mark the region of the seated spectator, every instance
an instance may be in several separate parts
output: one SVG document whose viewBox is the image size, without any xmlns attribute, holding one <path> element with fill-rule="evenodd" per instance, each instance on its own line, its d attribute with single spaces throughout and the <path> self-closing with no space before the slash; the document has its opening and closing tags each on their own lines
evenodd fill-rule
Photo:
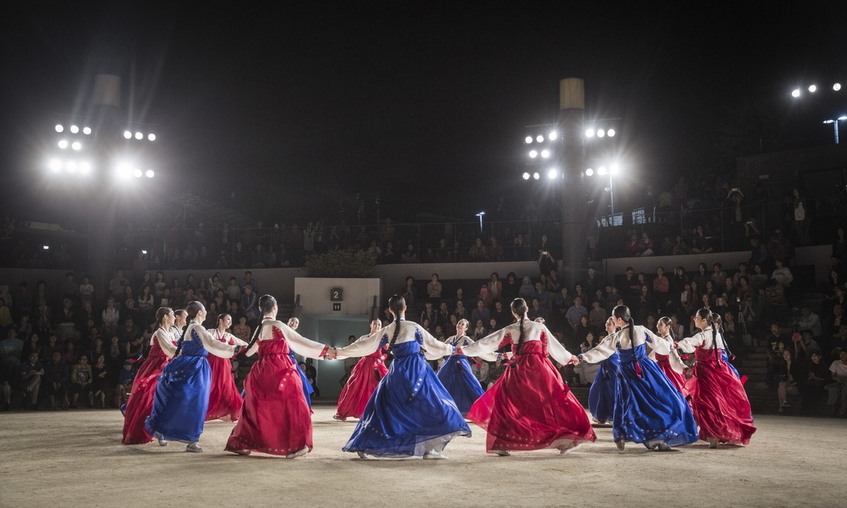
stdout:
<svg viewBox="0 0 847 508">
<path fill-rule="evenodd" d="M 592 307 L 588 316 L 590 326 L 595 333 L 598 334 L 602 332 L 609 314 L 606 311 L 600 304 L 600 300 L 594 300 L 590 303 Z"/>
<path fill-rule="evenodd" d="M 820 337 L 822 334 L 822 324 L 819 316 L 812 311 L 811 307 L 804 305 L 801 309 L 801 315 L 797 323 L 799 331 L 810 331 L 813 337 Z"/>
<path fill-rule="evenodd" d="M 116 407 L 120 407 L 127 402 L 136 373 L 135 366 L 135 362 L 128 358 L 124 363 L 117 380 L 117 384 L 115 388 L 115 403 Z"/>
<path fill-rule="evenodd" d="M 630 257 L 636 257 L 641 255 L 642 253 L 641 243 L 634 232 L 629 234 L 628 241 L 624 244 L 623 249 L 625 256 Z"/>
<path fill-rule="evenodd" d="M 488 249 L 480 237 L 476 237 L 472 246 L 469 248 L 468 253 L 469 260 L 474 261 L 488 261 L 490 258 Z"/>
<path fill-rule="evenodd" d="M 713 248 L 710 244 L 710 237 L 707 237 L 703 226 L 697 226 L 694 231 L 692 241 L 691 252 L 699 254 L 713 252 Z"/>
<path fill-rule="evenodd" d="M 641 237 L 639 241 L 640 256 L 651 256 L 655 255 L 653 242 L 646 231 L 641 233 Z"/>
<path fill-rule="evenodd" d="M 546 321 L 548 314 L 547 310 L 541 303 L 539 298 L 536 297 L 531 299 L 531 306 L 529 310 L 527 315 L 530 320 L 535 320 L 541 318 Z"/>
<path fill-rule="evenodd" d="M 109 373 L 106 362 L 105 355 L 98 355 L 92 367 L 92 381 L 91 386 L 92 400 L 100 409 L 105 409 L 105 403 L 108 387 Z"/>
<path fill-rule="evenodd" d="M 502 301 L 498 301 L 494 303 L 494 308 L 491 313 L 491 319 L 496 320 L 496 326 L 492 329 L 498 330 L 514 322 L 514 318 L 510 310 L 505 307 Z"/>
<path fill-rule="evenodd" d="M 88 407 L 93 407 L 93 399 L 92 384 L 93 374 L 91 366 L 88 362 L 87 356 L 83 354 L 79 356 L 79 361 L 73 367 L 71 371 L 70 384 L 70 391 L 72 395 L 71 407 L 75 408 L 78 407 L 78 402 L 81 396 L 87 398 L 89 405 Z"/>
<path fill-rule="evenodd" d="M 802 413 L 807 416 L 811 416 L 816 414 L 816 409 L 826 392 L 825 386 L 830 383 L 831 375 L 829 370 L 826 365 L 822 361 L 822 355 L 820 351 L 812 351 L 810 355 L 810 361 L 806 368 L 808 372 L 806 378 L 800 383 L 800 391 L 802 395 Z"/>
<path fill-rule="evenodd" d="M 790 315 L 789 309 L 785 293 L 785 288 L 775 279 L 771 279 L 764 291 L 765 295 L 766 311 L 767 317 L 772 320 L 782 322 Z"/>
<path fill-rule="evenodd" d="M 52 354 L 50 360 L 45 369 L 45 377 L 44 381 L 51 409 L 57 409 L 57 402 L 61 404 L 62 409 L 68 409 L 70 405 L 68 398 L 68 384 L 70 376 L 70 372 L 65 362 L 62 354 L 59 350 L 55 350 Z"/>
<path fill-rule="evenodd" d="M 839 359 L 832 362 L 829 369 L 832 378 L 832 382 L 826 386 L 828 397 L 827 403 L 829 407 L 832 416 L 836 416 L 843 417 L 847 416 L 847 350 L 842 350 L 839 354 Z"/>
<path fill-rule="evenodd" d="M 471 313 L 471 322 L 475 323 L 479 322 L 484 323 L 488 323 L 491 317 L 491 311 L 487 308 L 483 299 L 478 299 L 475 307 Z"/>
<path fill-rule="evenodd" d="M 25 397 L 28 396 L 29 400 L 29 407 L 34 410 L 38 408 L 38 400 L 40 388 L 45 371 L 43 365 L 39 360 L 38 353 L 33 351 L 28 355 L 28 361 L 23 364 L 20 369 L 21 384 L 21 388 Z M 20 403 L 23 407 L 24 402 Z"/>
<path fill-rule="evenodd" d="M 805 378 L 805 372 L 803 372 L 802 362 L 795 359 L 789 350 L 784 350 L 782 356 L 782 361 L 778 364 L 777 373 L 777 379 L 778 383 L 777 392 L 780 405 L 779 410 L 780 414 L 787 412 L 790 407 L 789 396 L 796 396 L 799 392 L 798 383 Z"/>
<path fill-rule="evenodd" d="M 406 276 L 404 286 L 399 293 L 404 297 L 408 307 L 413 308 L 417 301 L 417 290 L 415 286 L 415 279 L 411 276 Z"/>
</svg>

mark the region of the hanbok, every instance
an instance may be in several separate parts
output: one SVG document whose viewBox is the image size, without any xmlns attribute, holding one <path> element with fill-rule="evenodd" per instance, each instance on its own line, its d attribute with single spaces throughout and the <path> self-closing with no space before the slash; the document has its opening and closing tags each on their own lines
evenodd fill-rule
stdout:
<svg viewBox="0 0 847 508">
<path fill-rule="evenodd" d="M 643 326 L 634 326 L 632 343 L 629 337 L 629 327 L 625 327 L 581 356 L 583 361 L 594 363 L 605 359 L 616 352 L 619 357 L 618 382 L 613 419 L 613 438 L 616 443 L 628 441 L 644 444 L 647 448 L 663 448 L 686 445 L 697 441 L 697 427 L 690 408 L 680 392 L 671 382 L 655 362 L 647 357 L 646 343 L 662 340 Z"/>
<path fill-rule="evenodd" d="M 711 330 L 707 328 L 691 337 L 678 341 L 680 350 L 695 353 L 694 375 L 688 381 L 694 415 L 700 427 L 699 435 L 702 440 L 712 440 L 739 445 L 747 445 L 756 430 L 753 420 L 750 403 L 741 381 L 736 372 L 724 358 L 722 351 L 716 358 Z M 724 343 L 720 333 L 716 333 L 716 347 L 723 350 Z"/>
<path fill-rule="evenodd" d="M 259 358 L 252 366 L 244 382 L 245 396 L 241 418 L 231 432 L 226 445 L 226 451 L 244 454 L 254 451 L 275 455 L 292 455 L 306 448 L 310 451 L 313 447 L 313 431 L 310 407 L 303 395 L 303 384 L 296 365 L 289 356 L 291 344 L 307 357 L 320 358 L 326 354 L 328 347 L 303 337 L 287 325 L 274 319 L 265 319 L 261 325 L 260 336 L 253 348 L 245 353 L 249 356 L 258 350 Z"/>
<path fill-rule="evenodd" d="M 585 410 L 564 382 L 547 355 L 553 356 L 558 363 L 567 364 L 572 355 L 556 340 L 548 341 L 552 334 L 543 324 L 525 320 L 523 324 L 525 331 L 524 341 L 518 353 L 519 323 L 511 324 L 463 349 L 463 353 L 469 356 L 476 356 L 510 346 L 514 355 L 500 377 L 471 407 L 467 418 L 487 430 L 486 451 L 491 452 L 524 451 L 550 448 L 564 451 L 584 441 L 595 441 L 596 437 Z"/>
<path fill-rule="evenodd" d="M 454 354 L 447 359 L 438 370 L 437 376 L 452 397 L 462 415 L 466 415 L 473 404 L 485 391 L 473 373 L 467 356 L 460 354 Z M 447 339 L 446 343 L 450 344 L 456 347 L 465 347 L 473 344 L 473 340 L 465 336 L 458 337 L 454 336 Z M 496 361 L 496 357 L 492 357 L 490 361 Z"/>
<path fill-rule="evenodd" d="M 231 421 L 236 421 L 241 417 L 243 399 L 237 388 L 232 373 L 232 365 L 229 359 L 213 356 L 207 356 L 211 371 L 209 402 L 205 421 L 220 419 Z M 222 333 L 215 329 L 211 329 L 207 331 L 219 342 L 233 346 L 238 345 L 243 347 L 247 346 L 245 342 L 226 332 Z"/>
<path fill-rule="evenodd" d="M 151 442 L 154 436 L 145 429 L 145 421 L 151 413 L 158 380 L 165 366 L 176 351 L 176 338 L 171 330 L 166 330 L 159 328 L 151 338 L 151 348 L 145 360 L 141 365 L 134 379 L 124 412 L 124 418 L 122 444 L 142 444 Z"/>
<path fill-rule="evenodd" d="M 288 354 L 291 361 L 296 367 L 297 372 L 301 379 L 301 383 L 303 387 L 303 394 L 307 403 L 311 409 L 312 404 L 311 397 L 314 392 L 314 388 L 308 378 L 305 372 L 299 364 L 296 358 L 296 352 L 290 349 Z"/>
<path fill-rule="evenodd" d="M 163 370 L 156 389 L 151 415 L 147 418 L 145 426 L 148 433 L 153 434 L 158 433 L 168 440 L 188 442 L 197 442 L 203 430 L 208 407 L 211 378 L 211 370 L 207 357 L 210 351 L 216 356 L 227 358 L 232 356 L 235 348 L 213 339 L 200 324 L 190 321 L 182 342 L 180 355 L 170 360 Z"/>
<path fill-rule="evenodd" d="M 686 380 L 684 375 L 685 365 L 682 361 L 673 345 L 673 339 L 669 336 L 657 338 L 659 340 L 648 338 L 651 344 L 652 350 L 650 357 L 655 360 L 661 370 L 668 378 L 673 385 L 686 397 L 688 396 L 688 390 L 686 387 Z"/>
<path fill-rule="evenodd" d="M 384 361 L 386 357 L 386 348 L 380 348 L 372 354 L 362 357 L 351 370 L 348 378 L 338 398 L 336 416 L 341 419 L 351 417 L 360 418 L 363 413 L 368 401 L 383 377 L 388 373 L 388 369 L 385 365 Z"/>
<path fill-rule="evenodd" d="M 618 370 L 620 365 L 620 361 L 617 352 L 605 360 L 599 363 L 599 368 L 589 389 L 588 406 L 589 411 L 594 419 L 601 423 L 607 423 L 612 421 L 614 414 L 615 400 L 618 388 Z"/>
<path fill-rule="evenodd" d="M 366 405 L 362 415 L 351 437 L 342 450 L 348 452 L 358 452 L 378 457 L 402 457 L 423 456 L 432 451 L 439 452 L 456 436 L 471 436 L 471 431 L 452 398 L 425 359 L 433 360 L 452 354 L 455 348 L 437 340 L 415 323 L 400 320 L 401 329 L 391 352 L 394 357 L 387 374 L 382 379 Z M 370 354 L 388 343 L 398 320 L 386 327 L 343 348 L 338 349 L 338 358 Z"/>
</svg>

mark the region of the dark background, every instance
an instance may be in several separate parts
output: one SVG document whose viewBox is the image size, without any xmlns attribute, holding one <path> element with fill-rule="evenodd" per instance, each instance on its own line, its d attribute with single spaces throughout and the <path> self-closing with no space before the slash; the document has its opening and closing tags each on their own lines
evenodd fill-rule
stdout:
<svg viewBox="0 0 847 508">
<path fill-rule="evenodd" d="M 637 181 L 669 186 L 678 174 L 731 174 L 733 156 L 832 142 L 832 129 L 820 121 L 846 112 L 833 110 L 832 99 L 792 101 L 789 93 L 796 85 L 816 81 L 822 86 L 845 77 L 845 8 L 843 2 L 738 2 L 725 6 L 671 2 L 532 2 L 513 5 L 418 2 L 382 7 L 364 3 L 237 3 L 91 1 L 87 2 L 12 1 L 2 2 L 2 77 L 4 206 L 48 214 L 63 197 L 38 179 L 40 154 L 57 115 L 85 115 L 95 74 L 104 72 L 122 75 L 125 102 L 121 114 L 131 121 L 153 124 L 161 142 L 159 175 L 150 194 L 192 192 L 266 221 L 328 218 L 362 199 L 365 222 L 375 222 L 378 197 L 381 216 L 410 221 L 423 214 L 473 221 L 478 210 L 491 210 L 502 196 L 508 213 L 518 218 L 524 200 L 537 191 L 519 179 L 525 167 L 523 139 L 526 126 L 556 121 L 559 79 L 575 76 L 586 80 L 586 118 L 620 118 L 618 150 L 624 155 L 633 184 L 619 187 L 638 193 Z M 749 111 L 756 111 L 757 129 L 728 149 L 721 136 Z"/>
</svg>

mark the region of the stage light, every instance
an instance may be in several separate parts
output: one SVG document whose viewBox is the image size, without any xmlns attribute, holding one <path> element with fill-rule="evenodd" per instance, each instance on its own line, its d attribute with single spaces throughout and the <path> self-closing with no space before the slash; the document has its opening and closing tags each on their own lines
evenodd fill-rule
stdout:
<svg viewBox="0 0 847 508">
<path fill-rule="evenodd" d="M 153 178 L 155 175 L 154 171 L 152 169 L 148 169 L 145 173 L 145 176 L 148 178 Z"/>
<path fill-rule="evenodd" d="M 594 137 L 595 133 L 595 130 L 592 128 L 588 128 L 585 132 L 585 136 L 586 138 L 590 138 Z"/>
<path fill-rule="evenodd" d="M 529 157 L 533 159 L 534 159 L 538 156 L 538 152 L 535 150 L 531 150 L 529 153 Z"/>
<path fill-rule="evenodd" d="M 71 125 L 70 128 L 70 132 L 74 134 L 77 134 L 79 131 L 79 127 L 76 125 Z"/>
<path fill-rule="evenodd" d="M 547 175 L 550 180 L 555 179 L 558 175 L 558 170 L 555 168 L 551 168 L 550 170 L 549 168 Z"/>
<path fill-rule="evenodd" d="M 123 134 L 123 137 L 128 140 L 132 138 L 132 134 L 130 131 L 126 130 Z"/>
<path fill-rule="evenodd" d="M 792 90 L 791 95 L 794 98 L 799 98 L 801 95 L 801 90 L 798 88 Z"/>
<path fill-rule="evenodd" d="M 534 141 L 533 140 L 532 136 L 527 136 L 525 139 L 526 144 L 530 144 Z"/>
<path fill-rule="evenodd" d="M 539 135 L 536 138 L 536 140 L 538 143 L 542 143 L 544 141 L 544 137 L 543 135 Z"/>
<path fill-rule="evenodd" d="M 58 142 L 58 147 L 63 150 L 68 148 L 69 144 L 69 143 L 67 140 L 63 139 Z"/>
<path fill-rule="evenodd" d="M 531 175 L 527 172 L 524 172 L 522 175 L 523 179 L 525 180 L 529 180 Z"/>
<path fill-rule="evenodd" d="M 60 124 L 57 124 L 55 127 L 55 131 L 58 133 L 62 133 L 64 130 L 64 126 Z"/>
<path fill-rule="evenodd" d="M 547 149 L 543 149 L 541 152 L 541 154 L 542 158 L 546 159 L 550 157 L 550 151 Z"/>
<path fill-rule="evenodd" d="M 144 136 L 142 132 L 138 131 L 140 132 L 136 132 L 134 136 L 136 140 L 142 140 Z"/>
<path fill-rule="evenodd" d="M 89 127 L 87 126 L 82 129 L 84 135 L 89 135 L 92 133 L 92 129 Z"/>
<path fill-rule="evenodd" d="M 551 131 L 548 135 L 548 139 L 552 141 L 555 141 L 557 138 L 558 140 L 558 132 L 556 131 Z"/>
<path fill-rule="evenodd" d="M 811 93 L 815 93 L 817 90 L 817 86 L 813 84 L 808 87 L 808 91 Z"/>
<path fill-rule="evenodd" d="M 150 133 L 149 135 L 148 133 L 148 140 L 152 142 L 156 140 L 157 138 L 155 134 L 154 133 Z"/>
<path fill-rule="evenodd" d="M 613 137 L 617 134 L 616 133 L 615 129 L 608 129 L 606 133 L 608 137 Z"/>
<path fill-rule="evenodd" d="M 532 174 L 534 180 L 539 180 L 540 178 L 540 174 L 538 172 L 534 172 L 533 175 Z"/>
<path fill-rule="evenodd" d="M 81 150 L 82 146 L 82 145 L 79 141 L 75 141 L 71 144 L 71 148 L 76 151 L 77 151 Z"/>
<path fill-rule="evenodd" d="M 594 171 L 593 168 L 587 168 L 585 171 L 585 175 L 590 177 L 594 175 Z"/>
</svg>

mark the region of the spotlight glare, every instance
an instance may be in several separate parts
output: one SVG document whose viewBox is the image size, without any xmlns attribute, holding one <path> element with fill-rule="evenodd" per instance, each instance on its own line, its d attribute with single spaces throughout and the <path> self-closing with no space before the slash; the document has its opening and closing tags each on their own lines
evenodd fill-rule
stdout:
<svg viewBox="0 0 847 508">
<path fill-rule="evenodd" d="M 56 159 L 51 159 L 48 166 L 52 173 L 53 172 L 57 172 L 61 170 L 63 165 L 61 160 Z"/>
<path fill-rule="evenodd" d="M 71 125 L 70 128 L 70 132 L 75 134 L 79 132 L 79 127 L 76 125 Z"/>
<path fill-rule="evenodd" d="M 808 87 L 808 91 L 811 93 L 815 93 L 817 90 L 817 86 L 813 84 Z"/>
<path fill-rule="evenodd" d="M 532 136 L 527 136 L 525 139 L 525 143 L 527 144 L 531 144 L 533 141 L 533 140 Z"/>
<path fill-rule="evenodd" d="M 527 172 L 525 172 L 522 174 L 522 178 L 525 180 L 529 180 L 530 176 L 531 175 Z"/>
<path fill-rule="evenodd" d="M 67 140 L 63 139 L 58 142 L 58 147 L 61 149 L 67 149 L 69 145 L 69 143 Z"/>
<path fill-rule="evenodd" d="M 585 175 L 590 177 L 594 175 L 594 171 L 593 168 L 587 168 L 585 171 Z"/>
<path fill-rule="evenodd" d="M 141 178 L 143 175 L 141 169 L 137 168 L 136 167 L 133 171 L 133 176 L 135 176 L 137 178 Z"/>
<path fill-rule="evenodd" d="M 154 133 L 150 133 L 149 135 L 148 133 L 148 140 L 152 142 L 156 140 L 157 138 L 155 134 Z"/>
<path fill-rule="evenodd" d="M 791 96 L 795 98 L 799 98 L 801 94 L 801 90 L 798 88 L 797 88 L 793 90 L 792 89 Z"/>
<path fill-rule="evenodd" d="M 136 132 L 134 136 L 136 140 L 142 140 L 144 136 L 142 132 L 138 131 L 140 132 Z"/>
<path fill-rule="evenodd" d="M 132 138 L 132 134 L 130 131 L 126 130 L 123 134 L 123 137 L 128 140 Z"/>
<path fill-rule="evenodd" d="M 533 175 L 532 174 L 534 180 L 539 180 L 540 178 L 540 174 L 538 172 L 534 172 Z"/>
<path fill-rule="evenodd" d="M 57 124 L 55 127 L 55 131 L 58 133 L 62 133 L 64 130 L 64 126 L 60 124 Z"/>
<path fill-rule="evenodd" d="M 547 149 L 543 149 L 541 152 L 541 154 L 542 158 L 546 159 L 550 157 L 550 151 Z"/>
<path fill-rule="evenodd" d="M 594 137 L 595 133 L 595 130 L 592 128 L 588 128 L 585 132 L 585 136 L 586 138 L 590 138 Z"/>
<path fill-rule="evenodd" d="M 598 129 L 597 134 L 598 138 L 602 138 L 605 137 L 606 133 L 606 131 L 602 129 Z"/>
<path fill-rule="evenodd" d="M 842 121 L 847 120 L 847 115 L 842 115 L 837 118 L 837 120 Z"/>
<path fill-rule="evenodd" d="M 82 173 L 86 175 L 90 173 L 91 169 L 91 166 L 89 162 L 84 162 L 80 163 L 79 168 L 81 172 Z"/>
<path fill-rule="evenodd" d="M 82 144 L 78 141 L 74 141 L 71 146 L 73 150 L 77 151 L 81 150 L 82 146 Z"/>
<path fill-rule="evenodd" d="M 145 173 L 145 176 L 148 178 L 153 178 L 155 175 L 154 171 L 152 169 L 148 169 Z"/>
<path fill-rule="evenodd" d="M 606 134 L 607 134 L 608 137 L 613 137 L 617 134 L 616 133 L 615 129 L 608 129 Z"/>
<path fill-rule="evenodd" d="M 531 150 L 529 153 L 529 157 L 533 159 L 537 157 L 538 156 L 538 152 L 535 150 Z"/>
<path fill-rule="evenodd" d="M 550 180 L 555 179 L 558 175 L 558 170 L 555 168 L 551 168 L 550 170 L 549 168 L 547 175 Z"/>
<path fill-rule="evenodd" d="M 556 141 L 554 140 L 558 139 L 558 134 L 556 130 L 552 131 L 548 134 L 548 139 L 552 141 Z"/>
<path fill-rule="evenodd" d="M 602 176 L 608 174 L 607 168 L 604 166 L 602 166 L 598 168 L 598 174 Z"/>
<path fill-rule="evenodd" d="M 71 173 L 75 173 L 78 167 L 77 163 L 74 161 L 70 161 L 66 164 L 66 168 L 67 172 Z"/>
<path fill-rule="evenodd" d="M 833 84 L 832 89 L 837 92 L 841 90 L 841 83 L 836 82 L 836 83 Z"/>
<path fill-rule="evenodd" d="M 612 164 L 610 167 L 610 171 L 612 175 L 617 174 L 620 172 L 620 168 L 618 164 Z"/>
</svg>

